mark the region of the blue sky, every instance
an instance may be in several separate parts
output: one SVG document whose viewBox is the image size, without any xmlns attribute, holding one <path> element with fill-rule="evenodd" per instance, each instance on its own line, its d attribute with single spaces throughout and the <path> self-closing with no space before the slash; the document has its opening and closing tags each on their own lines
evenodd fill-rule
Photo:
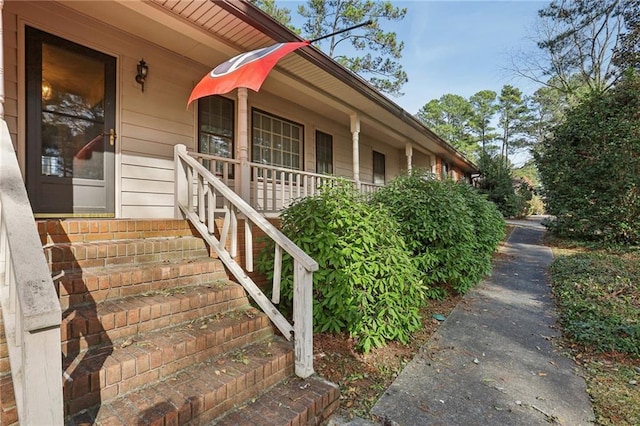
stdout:
<svg viewBox="0 0 640 426">
<path fill-rule="evenodd" d="M 393 1 L 394 5 L 408 8 L 406 17 L 399 23 L 380 22 L 386 30 L 396 32 L 399 39 L 405 42 L 402 63 L 410 81 L 403 87 L 404 96 L 391 99 L 413 115 L 426 103 L 447 93 L 462 95 L 467 98 L 480 90 L 488 89 L 499 92 L 504 84 L 512 84 L 530 95 L 536 88 L 530 81 L 515 78 L 507 69 L 510 65 L 509 52 L 519 48 L 528 51 L 536 50 L 535 44 L 527 38 L 537 18 L 537 11 L 547 5 L 548 1 L 513 0 L 509 1 L 461 0 L 416 0 L 412 1 Z M 278 2 L 295 12 L 299 1 Z"/>
<path fill-rule="evenodd" d="M 532 93 L 537 87 L 528 80 L 515 78 L 513 72 L 507 71 L 511 64 L 510 54 L 515 48 L 530 51 L 538 49 L 528 37 L 537 17 L 537 11 L 549 3 L 544 1 L 399 1 L 394 3 L 409 10 L 401 25 L 395 24 L 390 27 L 405 44 L 402 63 L 410 79 L 403 89 L 405 96 L 393 99 L 410 113 L 415 113 L 426 103 L 447 93 L 462 95 L 467 98 L 480 90 L 489 89 L 499 92 L 503 85 L 512 84 L 526 93 Z"/>
</svg>

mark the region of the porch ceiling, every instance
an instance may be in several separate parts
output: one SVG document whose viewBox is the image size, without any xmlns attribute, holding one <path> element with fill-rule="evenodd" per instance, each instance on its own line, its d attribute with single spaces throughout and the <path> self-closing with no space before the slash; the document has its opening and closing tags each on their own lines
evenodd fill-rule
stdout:
<svg viewBox="0 0 640 426">
<path fill-rule="evenodd" d="M 78 2 L 72 0 L 62 2 L 68 7 L 106 22 L 112 26 L 159 45 L 168 50 L 210 67 L 242 52 L 264 47 L 277 42 L 301 40 L 298 36 L 250 4 L 238 1 L 184 0 L 161 0 L 131 1 L 127 0 Z M 409 140 L 465 170 L 470 171 L 473 165 L 456 155 L 454 150 L 395 103 L 377 92 L 363 79 L 340 66 L 319 50 L 310 46 L 301 49 L 283 58 L 265 82 L 262 89 L 297 104 L 305 105 L 308 98 L 314 99 L 314 110 L 337 122 L 349 124 L 349 115 L 357 112 L 361 117 L 361 131 L 363 135 L 385 135 L 387 144 L 401 148 Z M 283 90 L 284 85 L 292 90 Z"/>
</svg>

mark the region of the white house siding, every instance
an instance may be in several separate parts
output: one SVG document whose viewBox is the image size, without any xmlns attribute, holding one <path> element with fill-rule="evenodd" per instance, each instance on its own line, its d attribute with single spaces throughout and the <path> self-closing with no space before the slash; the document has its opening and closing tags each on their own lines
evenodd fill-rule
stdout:
<svg viewBox="0 0 640 426">
<path fill-rule="evenodd" d="M 24 26 L 28 25 L 113 56 L 117 58 L 116 166 L 116 217 L 161 218 L 173 217 L 173 147 L 177 144 L 185 144 L 189 150 L 196 150 L 196 109 L 194 105 L 187 109 L 186 103 L 192 87 L 216 64 L 202 65 L 127 33 L 122 32 L 53 2 L 25 3 L 10 1 L 3 6 L 4 25 L 6 97 L 5 104 L 6 118 L 15 141 L 23 171 L 25 162 L 25 122 L 18 112 L 24 110 Z M 249 91 L 249 106 L 304 125 L 304 165 L 306 171 L 315 171 L 315 129 L 333 135 L 334 171 L 336 175 L 352 179 L 352 138 L 349 125 L 349 116 L 345 114 L 343 123 L 330 120 L 316 113 L 310 108 L 294 105 L 270 93 Z M 360 135 L 360 178 L 362 182 L 372 182 L 372 164 L 373 150 L 384 153 L 386 162 L 386 180 L 397 174 L 406 162 L 403 150 L 389 145 L 362 131 Z M 143 57 L 149 67 L 149 75 L 143 93 L 139 84 L 135 82 L 136 65 Z M 313 100 L 301 97 L 300 104 L 312 105 Z M 235 92 L 228 97 L 235 99 Z"/>
<path fill-rule="evenodd" d="M 412 158 L 413 168 L 417 169 L 421 169 L 431 171 L 432 164 L 431 161 L 431 156 L 423 153 L 414 149 Z"/>
<path fill-rule="evenodd" d="M 51 2 L 22 4 L 18 2 L 6 2 L 3 13 L 5 25 L 5 62 L 9 72 L 7 93 L 14 96 L 8 103 L 7 118 L 13 133 L 17 135 L 19 156 L 24 170 L 25 156 L 24 119 L 18 124 L 18 110 L 24 110 L 24 68 L 23 64 L 24 25 L 29 25 L 117 58 L 116 155 L 116 216 L 121 217 L 173 217 L 173 146 L 180 142 L 192 148 L 194 144 L 194 120 L 193 109 L 186 110 L 186 101 L 196 77 L 206 72 L 206 68 L 177 56 L 131 35 L 116 31 L 105 25 Z M 149 75 L 144 93 L 134 79 L 138 62 L 142 57 L 149 64 Z"/>
<path fill-rule="evenodd" d="M 404 154 L 404 149 L 400 150 L 387 144 L 382 141 L 373 139 L 371 136 L 365 134 L 360 136 L 360 178 L 361 182 L 373 183 L 373 150 L 385 155 L 385 182 L 387 183 L 395 176 L 401 173 L 400 166 L 400 160 L 406 164 L 406 157 Z"/>
<path fill-rule="evenodd" d="M 19 163 L 24 174 L 25 167 L 24 150 L 20 150 L 18 144 L 18 51 L 17 16 L 10 11 L 6 2 L 3 12 L 3 29 L 4 69 L 5 93 L 4 108 L 5 116 L 4 118 L 7 123 L 13 143 L 17 150 Z"/>
</svg>

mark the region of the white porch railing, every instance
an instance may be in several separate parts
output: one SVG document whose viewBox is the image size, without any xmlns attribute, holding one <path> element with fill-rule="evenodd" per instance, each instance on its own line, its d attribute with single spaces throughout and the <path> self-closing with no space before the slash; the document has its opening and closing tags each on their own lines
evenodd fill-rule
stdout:
<svg viewBox="0 0 640 426">
<path fill-rule="evenodd" d="M 176 207 L 198 230 L 230 271 L 287 339 L 291 340 L 293 332 L 295 356 L 295 374 L 304 378 L 313 374 L 313 305 L 312 294 L 313 272 L 318 269 L 318 264 L 255 210 L 232 189 L 223 182 L 224 177 L 218 178 L 188 153 L 184 145 L 177 145 L 174 150 L 175 166 L 175 183 Z M 253 241 L 251 224 L 256 225 L 275 242 L 275 256 L 272 303 L 251 279 L 245 271 L 253 272 Z M 277 309 L 273 303 L 279 303 L 280 289 L 281 263 L 283 249 L 294 259 L 294 279 L 293 326 Z M 237 254 L 237 221 L 239 214 L 245 221 L 245 270 L 234 259 Z M 221 226 L 216 224 L 216 219 L 223 221 Z M 215 160 L 210 155 L 207 160 Z"/>
<path fill-rule="evenodd" d="M 251 174 L 251 204 L 254 209 L 266 215 L 277 215 L 294 201 L 318 193 L 319 189 L 326 184 L 338 180 L 337 176 L 314 173 L 255 163 L 249 163 Z M 238 160 L 192 152 L 188 154 L 195 158 L 206 168 L 218 177 L 235 192 L 239 194 L 239 190 L 236 186 L 234 171 L 239 170 L 240 161 Z M 371 195 L 384 186 L 379 184 L 360 182 L 359 187 L 361 192 L 367 195 Z M 356 185 L 354 180 L 343 178 L 346 182 L 351 182 Z"/>
<path fill-rule="evenodd" d="M 283 168 L 255 163 L 250 163 L 252 178 L 252 202 L 257 210 L 266 214 L 277 214 L 297 199 L 316 194 L 323 185 L 337 180 L 337 177 Z"/>
<path fill-rule="evenodd" d="M 37 231 L 34 218 L 5 120 L 0 120 L 0 298 L 19 421 L 22 425 L 63 425 L 62 361 L 60 344 L 61 308 Z"/>
<path fill-rule="evenodd" d="M 368 183 L 360 182 L 360 192 L 365 193 L 363 194 L 369 195 L 373 194 L 381 188 L 385 186 L 383 185 L 372 183 Z"/>
</svg>

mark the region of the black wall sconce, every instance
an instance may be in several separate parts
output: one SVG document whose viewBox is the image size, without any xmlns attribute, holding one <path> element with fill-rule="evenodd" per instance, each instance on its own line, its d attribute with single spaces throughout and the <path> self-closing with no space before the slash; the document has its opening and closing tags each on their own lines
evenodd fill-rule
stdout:
<svg viewBox="0 0 640 426">
<path fill-rule="evenodd" d="M 142 92 L 144 92 L 144 86 L 146 79 L 148 75 L 148 66 L 144 60 L 145 59 L 141 59 L 137 66 L 137 74 L 135 77 L 136 82 L 141 85 Z"/>
</svg>

